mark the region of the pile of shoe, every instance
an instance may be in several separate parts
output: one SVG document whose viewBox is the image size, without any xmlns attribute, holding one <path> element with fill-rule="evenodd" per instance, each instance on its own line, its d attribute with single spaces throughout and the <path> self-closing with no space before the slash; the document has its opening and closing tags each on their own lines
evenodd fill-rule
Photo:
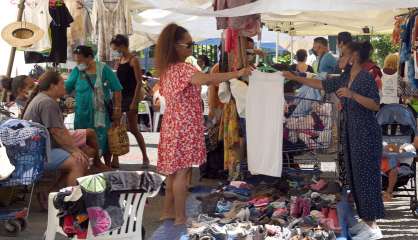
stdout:
<svg viewBox="0 0 418 240">
<path fill-rule="evenodd" d="M 201 216 L 190 225 L 189 236 L 202 236 L 206 235 L 219 236 L 214 239 L 230 239 L 221 237 L 228 234 L 245 235 L 249 239 L 259 239 L 252 236 L 264 236 L 260 239 L 269 239 L 265 237 L 274 237 L 270 239 L 335 239 L 335 232 L 340 232 L 336 207 L 336 198 L 335 194 L 320 193 L 329 185 L 325 180 L 315 179 L 310 181 L 302 180 L 298 182 L 290 181 L 268 184 L 263 183 L 253 186 L 244 182 L 233 182 L 206 196 L 197 198 L 201 201 Z"/>
</svg>

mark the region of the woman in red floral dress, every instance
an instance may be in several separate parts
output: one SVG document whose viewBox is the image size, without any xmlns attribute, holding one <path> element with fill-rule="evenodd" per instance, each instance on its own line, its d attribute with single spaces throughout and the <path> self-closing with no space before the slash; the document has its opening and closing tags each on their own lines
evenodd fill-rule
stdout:
<svg viewBox="0 0 418 240">
<path fill-rule="evenodd" d="M 193 165 L 200 165 L 206 160 L 206 154 L 204 138 L 203 117 L 200 93 L 200 86 L 216 84 L 230 79 L 251 75 L 251 68 L 244 68 L 237 72 L 210 74 L 204 74 L 191 65 L 184 62 L 186 58 L 192 55 L 192 50 L 194 43 L 188 31 L 182 27 L 175 24 L 169 24 L 162 32 L 159 37 L 156 50 L 156 65 L 160 78 L 161 93 L 166 99 L 167 106 L 162 121 L 160 142 L 158 152 L 158 172 L 167 175 L 165 200 L 161 220 L 175 219 L 175 225 L 186 223 L 185 205 L 187 193 L 187 175 Z"/>
</svg>

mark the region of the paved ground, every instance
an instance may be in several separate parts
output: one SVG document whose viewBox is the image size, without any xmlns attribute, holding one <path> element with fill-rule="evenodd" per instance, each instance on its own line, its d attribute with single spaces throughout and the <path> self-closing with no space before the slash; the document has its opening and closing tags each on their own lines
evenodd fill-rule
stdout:
<svg viewBox="0 0 418 240">
<path fill-rule="evenodd" d="M 379 225 L 382 229 L 384 231 L 385 239 L 398 240 L 418 240 L 418 220 L 412 217 L 411 212 L 409 209 L 409 199 L 398 199 L 392 203 L 386 205 L 386 219 L 379 221 Z M 29 228 L 19 236 L 16 240 L 37 240 L 42 239 L 46 227 L 47 213 L 38 211 L 40 210 L 35 201 L 29 219 Z M 148 240 L 153 232 L 156 230 L 160 223 L 158 219 L 162 203 L 162 197 L 158 196 L 150 200 L 149 204 L 146 206 L 144 216 L 144 226 L 146 230 Z M 138 169 L 139 166 L 137 165 L 141 163 L 141 155 L 138 147 L 133 145 L 135 142 L 131 138 L 132 147 L 130 153 L 121 159 L 122 168 L 131 170 Z M 158 142 L 158 135 L 152 134 L 144 134 L 148 145 L 148 152 L 150 156 L 152 165 L 156 163 L 157 155 L 157 151 L 156 147 Z M 322 168 L 329 171 L 334 169 L 334 164 L 329 162 L 330 158 L 321 157 L 327 162 L 322 164 Z M 0 240 L 8 240 L 13 238 L 1 237 L 0 235 Z M 56 239 L 64 239 L 66 238 L 60 237 Z M 197 175 L 198 174 L 194 174 L 195 179 Z M 197 179 L 193 182 L 197 183 Z"/>
</svg>

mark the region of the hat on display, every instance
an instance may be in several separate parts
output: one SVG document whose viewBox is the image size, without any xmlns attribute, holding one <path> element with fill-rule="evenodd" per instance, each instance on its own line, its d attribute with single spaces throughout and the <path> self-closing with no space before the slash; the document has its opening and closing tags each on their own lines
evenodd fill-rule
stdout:
<svg viewBox="0 0 418 240">
<path fill-rule="evenodd" d="M 1 34 L 2 38 L 9 44 L 14 47 L 23 48 L 29 47 L 41 40 L 45 32 L 37 26 L 31 23 L 25 22 L 13 22 L 4 27 Z"/>
</svg>

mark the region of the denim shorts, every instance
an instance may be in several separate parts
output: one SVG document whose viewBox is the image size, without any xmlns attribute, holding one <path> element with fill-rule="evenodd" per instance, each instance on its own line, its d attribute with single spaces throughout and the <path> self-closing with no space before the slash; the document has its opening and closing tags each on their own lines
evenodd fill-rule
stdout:
<svg viewBox="0 0 418 240">
<path fill-rule="evenodd" d="M 47 171 L 53 171 L 58 170 L 61 165 L 71 156 L 71 154 L 63 149 L 59 148 L 55 148 L 51 150 L 50 157 L 50 161 L 47 163 L 46 168 Z"/>
</svg>

